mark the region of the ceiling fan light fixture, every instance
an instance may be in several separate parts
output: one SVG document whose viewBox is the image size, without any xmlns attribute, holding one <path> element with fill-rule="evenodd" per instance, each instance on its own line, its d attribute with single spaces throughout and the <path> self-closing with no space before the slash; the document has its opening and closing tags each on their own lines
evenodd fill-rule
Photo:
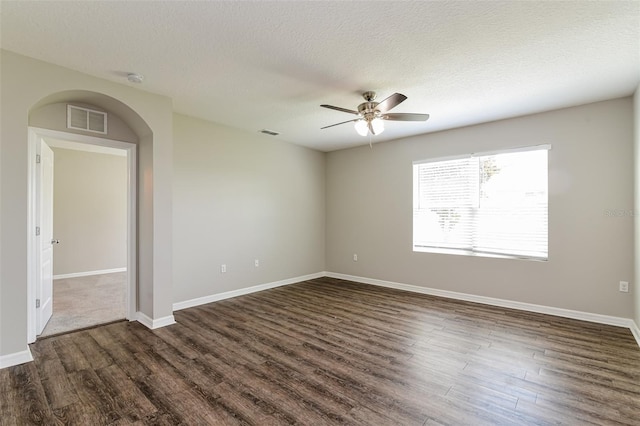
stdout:
<svg viewBox="0 0 640 426">
<path fill-rule="evenodd" d="M 383 119 L 379 118 L 374 118 L 371 123 L 374 133 L 377 135 L 381 134 L 384 130 L 384 124 Z"/>
<path fill-rule="evenodd" d="M 365 137 L 369 135 L 373 136 L 378 135 L 384 132 L 384 120 L 399 121 L 425 121 L 429 118 L 429 114 L 403 113 L 390 113 L 388 112 L 408 98 L 400 93 L 395 93 L 380 102 L 375 102 L 376 95 L 375 92 L 369 91 L 362 94 L 366 101 L 357 106 L 357 110 L 348 109 L 331 105 L 325 104 L 320 105 L 321 107 L 350 114 L 356 115 L 357 118 L 322 127 L 320 129 L 325 129 L 344 124 L 354 122 L 354 127 L 358 134 Z"/>
<path fill-rule="evenodd" d="M 359 135 L 363 136 L 367 136 L 368 132 L 368 128 L 367 123 L 364 119 L 359 119 L 361 120 L 356 121 L 354 125 L 355 129 Z"/>
</svg>

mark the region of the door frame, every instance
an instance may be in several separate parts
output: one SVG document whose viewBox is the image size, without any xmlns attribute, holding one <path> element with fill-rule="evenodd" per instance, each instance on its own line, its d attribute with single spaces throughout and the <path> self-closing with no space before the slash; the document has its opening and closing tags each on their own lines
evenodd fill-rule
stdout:
<svg viewBox="0 0 640 426">
<path fill-rule="evenodd" d="M 38 246 L 35 231 L 37 224 L 36 198 L 38 195 L 36 187 L 37 174 L 36 159 L 36 145 L 39 138 L 55 138 L 85 144 L 125 150 L 127 157 L 127 240 L 126 319 L 132 321 L 137 319 L 137 191 L 137 145 L 133 143 L 86 135 L 65 132 L 28 126 L 28 189 L 27 266 L 27 333 L 28 343 L 34 343 L 37 337 L 36 310 L 36 293 L 38 274 L 38 261 L 39 257 L 37 251 Z"/>
</svg>

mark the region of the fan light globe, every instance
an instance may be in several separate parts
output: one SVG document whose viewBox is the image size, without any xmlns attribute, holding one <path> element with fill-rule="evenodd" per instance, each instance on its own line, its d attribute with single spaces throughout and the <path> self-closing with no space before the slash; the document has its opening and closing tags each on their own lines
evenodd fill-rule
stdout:
<svg viewBox="0 0 640 426">
<path fill-rule="evenodd" d="M 367 122 L 365 120 L 361 119 L 361 120 L 356 121 L 354 126 L 358 134 L 362 136 L 367 136 L 368 132 Z"/>
<path fill-rule="evenodd" d="M 372 125 L 373 130 L 376 135 L 381 134 L 384 130 L 384 124 L 382 119 L 378 118 L 374 118 L 371 123 Z"/>
</svg>

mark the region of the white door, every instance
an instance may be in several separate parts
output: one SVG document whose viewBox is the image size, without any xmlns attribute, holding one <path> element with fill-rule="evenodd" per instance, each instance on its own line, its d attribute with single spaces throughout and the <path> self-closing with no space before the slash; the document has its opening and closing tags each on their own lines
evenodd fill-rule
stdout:
<svg viewBox="0 0 640 426">
<path fill-rule="evenodd" d="M 39 241 L 39 267 L 36 294 L 36 313 L 37 335 L 41 334 L 52 315 L 53 295 L 53 190 L 54 153 L 41 138 L 38 142 L 40 154 L 39 172 L 37 177 L 38 209 L 38 218 L 40 230 Z"/>
</svg>

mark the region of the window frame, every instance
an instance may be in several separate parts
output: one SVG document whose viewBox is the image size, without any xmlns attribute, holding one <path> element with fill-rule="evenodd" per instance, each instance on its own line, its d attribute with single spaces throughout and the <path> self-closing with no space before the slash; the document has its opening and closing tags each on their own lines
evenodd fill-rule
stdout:
<svg viewBox="0 0 640 426">
<path fill-rule="evenodd" d="M 536 145 L 470 153 L 470 154 L 457 155 L 429 158 L 412 162 L 413 184 L 412 229 L 412 252 L 418 252 L 444 254 L 472 256 L 473 257 L 482 257 L 512 259 L 518 259 L 545 262 L 549 260 L 549 229 L 548 225 L 549 213 L 549 205 L 548 201 L 549 193 L 549 181 L 547 180 L 547 251 L 546 256 L 525 255 L 510 253 L 502 253 L 486 251 L 479 251 L 467 248 L 454 248 L 416 245 L 415 226 L 416 208 L 420 203 L 420 191 L 418 165 L 478 157 L 523 152 L 529 152 L 543 150 L 550 151 L 553 147 L 549 144 Z M 547 153 L 547 179 L 549 174 L 549 158 Z"/>
</svg>

